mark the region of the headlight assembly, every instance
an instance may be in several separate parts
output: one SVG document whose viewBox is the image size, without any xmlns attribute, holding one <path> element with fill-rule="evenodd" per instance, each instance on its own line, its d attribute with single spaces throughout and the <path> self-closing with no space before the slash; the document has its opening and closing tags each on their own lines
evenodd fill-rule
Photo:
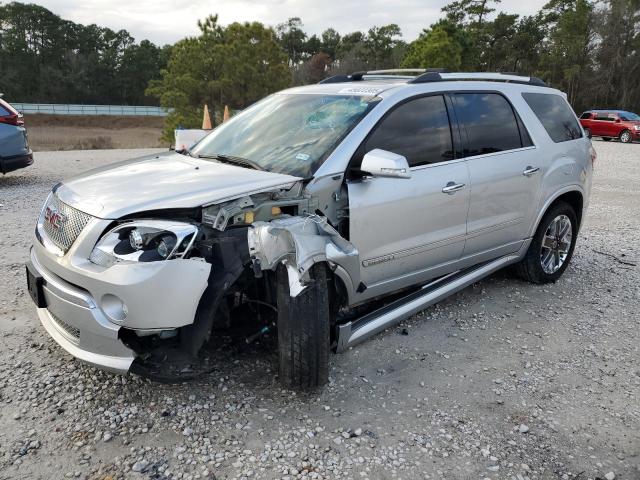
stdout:
<svg viewBox="0 0 640 480">
<path fill-rule="evenodd" d="M 118 263 L 150 262 L 168 260 L 176 258 L 184 258 L 191 249 L 198 233 L 198 227 L 188 223 L 160 220 L 142 220 L 122 223 L 105 234 L 98 242 L 91 253 L 90 261 L 98 265 L 109 267 Z"/>
</svg>

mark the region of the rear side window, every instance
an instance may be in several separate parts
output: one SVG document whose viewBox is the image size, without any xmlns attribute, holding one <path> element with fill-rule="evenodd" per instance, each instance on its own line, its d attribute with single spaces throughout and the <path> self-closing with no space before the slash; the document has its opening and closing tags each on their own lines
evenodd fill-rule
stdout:
<svg viewBox="0 0 640 480">
<path fill-rule="evenodd" d="M 591 113 L 587 112 L 581 115 L 580 119 L 590 119 L 592 115 Z"/>
<path fill-rule="evenodd" d="M 414 99 L 400 105 L 388 114 L 375 129 L 365 143 L 363 152 L 368 152 L 374 149 L 381 149 L 405 156 L 410 166 L 416 166 L 441 162 L 453 159 L 453 150 L 450 124 L 445 102 L 442 96 L 438 95 Z"/>
<path fill-rule="evenodd" d="M 463 152 L 466 157 L 522 148 L 523 144 L 517 119 L 509 102 L 501 94 L 477 92 L 479 93 L 454 93 L 456 113 L 466 132 L 467 143 Z M 522 125 L 528 145 L 530 141 Z"/>
<path fill-rule="evenodd" d="M 571 108 L 565 100 L 561 96 L 553 94 L 531 93 L 522 93 L 523 97 L 538 118 L 553 141 L 556 143 L 577 139 L 583 136 L 581 128 Z"/>
</svg>

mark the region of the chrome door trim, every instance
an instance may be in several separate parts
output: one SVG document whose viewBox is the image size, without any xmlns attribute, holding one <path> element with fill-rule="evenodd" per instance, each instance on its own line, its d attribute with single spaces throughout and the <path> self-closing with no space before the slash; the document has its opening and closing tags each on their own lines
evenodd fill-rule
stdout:
<svg viewBox="0 0 640 480">
<path fill-rule="evenodd" d="M 426 244 L 415 247 L 414 248 L 390 253 L 382 256 L 370 258 L 362 260 L 363 267 L 366 267 L 375 265 L 389 261 L 407 257 L 416 254 L 424 253 L 437 248 L 451 244 L 465 241 L 467 235 L 459 235 L 457 236 L 449 237 L 439 241 Z"/>
<path fill-rule="evenodd" d="M 458 159 L 447 160 L 440 162 L 414 166 L 410 167 L 410 171 L 417 171 L 425 169 L 432 168 L 444 165 L 449 165 L 466 161 L 468 158 L 456 158 Z"/>
<path fill-rule="evenodd" d="M 523 221 L 525 217 L 519 217 L 514 219 L 479 229 L 472 230 L 467 232 L 466 239 L 474 238 L 476 236 L 506 228 L 517 225 Z"/>
<path fill-rule="evenodd" d="M 533 150 L 538 149 L 535 145 L 533 146 L 523 147 L 515 149 L 506 150 L 498 152 L 494 152 L 485 154 L 459 158 L 440 162 L 410 167 L 412 171 L 435 167 L 447 164 L 451 164 L 463 161 L 471 160 L 479 158 L 485 158 L 520 152 L 522 151 Z"/>
<path fill-rule="evenodd" d="M 470 160 L 478 158 L 486 158 L 496 156 L 520 152 L 523 151 L 534 150 L 538 148 L 535 146 L 530 146 L 526 147 L 523 147 L 515 149 L 505 150 L 499 152 L 495 152 L 484 154 L 465 157 L 466 160 Z"/>
</svg>

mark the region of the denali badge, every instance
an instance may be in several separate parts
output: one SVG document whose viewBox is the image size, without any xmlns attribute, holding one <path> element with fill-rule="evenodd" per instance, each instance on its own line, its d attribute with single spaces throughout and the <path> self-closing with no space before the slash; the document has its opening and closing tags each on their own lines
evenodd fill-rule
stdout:
<svg viewBox="0 0 640 480">
<path fill-rule="evenodd" d="M 49 223 L 51 227 L 57 230 L 61 228 L 67 220 L 67 217 L 57 209 L 51 206 L 47 206 L 44 213 L 44 217 L 45 221 Z"/>
</svg>

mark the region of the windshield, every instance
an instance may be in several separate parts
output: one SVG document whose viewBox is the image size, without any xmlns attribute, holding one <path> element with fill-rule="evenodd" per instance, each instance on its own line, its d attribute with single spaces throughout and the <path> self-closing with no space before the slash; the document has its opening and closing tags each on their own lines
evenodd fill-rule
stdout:
<svg viewBox="0 0 640 480">
<path fill-rule="evenodd" d="M 640 116 L 634 113 L 626 112 L 619 115 L 622 121 L 640 121 Z"/>
<path fill-rule="evenodd" d="M 196 145 L 190 153 L 194 156 L 244 159 L 263 170 L 307 178 L 311 176 L 348 132 L 376 105 L 380 98 L 356 96 L 301 94 L 274 94 L 242 112 L 228 122 L 220 126 Z"/>
</svg>

